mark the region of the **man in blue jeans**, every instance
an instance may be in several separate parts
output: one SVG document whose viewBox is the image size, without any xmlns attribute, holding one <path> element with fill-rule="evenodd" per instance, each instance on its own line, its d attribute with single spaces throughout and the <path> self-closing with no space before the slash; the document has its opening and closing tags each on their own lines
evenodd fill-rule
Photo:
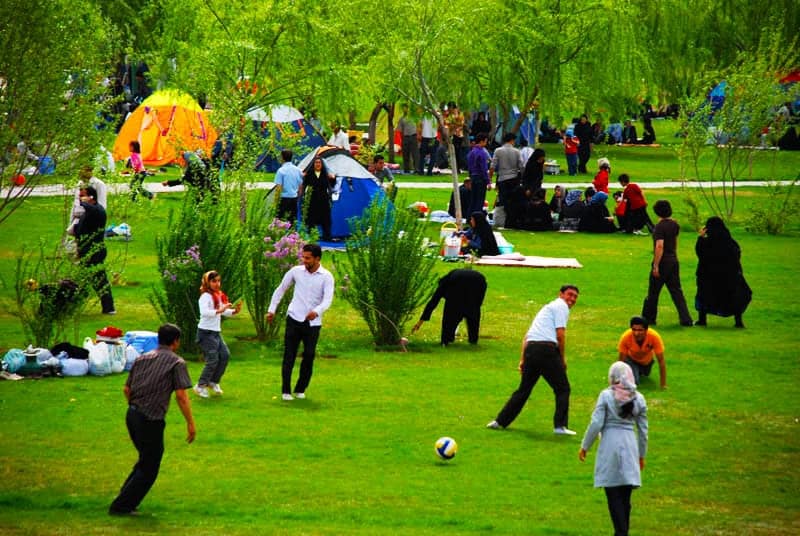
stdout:
<svg viewBox="0 0 800 536">
<path fill-rule="evenodd" d="M 139 454 L 138 460 L 109 509 L 109 514 L 118 516 L 137 515 L 139 505 L 157 478 L 164 449 L 165 416 L 168 410 L 171 393 L 175 391 L 175 397 L 187 424 L 187 443 L 193 443 L 196 431 L 187 390 L 192 388 L 185 361 L 175 353 L 180 344 L 181 329 L 171 324 L 163 324 L 158 331 L 158 348 L 137 358 L 127 378 L 124 391 L 128 404 L 126 423 L 131 439 Z"/>
<path fill-rule="evenodd" d="M 320 265 L 322 253 L 320 246 L 316 244 L 305 244 L 302 251 L 302 265 L 293 267 L 287 272 L 274 292 L 268 309 L 267 320 L 271 323 L 274 319 L 275 311 L 288 288 L 294 284 L 293 296 L 288 308 L 284 338 L 284 350 L 282 368 L 282 399 L 289 402 L 295 398 L 303 399 L 312 375 L 315 350 L 322 324 L 322 315 L 331 305 L 334 292 L 334 280 L 332 274 Z M 291 377 L 299 347 L 303 342 L 303 359 L 293 398 L 291 388 Z"/>
</svg>

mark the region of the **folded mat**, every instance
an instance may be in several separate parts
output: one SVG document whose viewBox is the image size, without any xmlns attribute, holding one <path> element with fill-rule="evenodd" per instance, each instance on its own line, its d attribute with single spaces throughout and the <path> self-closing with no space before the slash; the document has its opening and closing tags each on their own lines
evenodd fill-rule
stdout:
<svg viewBox="0 0 800 536">
<path fill-rule="evenodd" d="M 473 264 L 482 265 L 528 267 L 540 267 L 549 268 L 553 267 L 566 268 L 582 268 L 582 265 L 574 258 L 559 258 L 532 256 L 525 256 L 518 253 L 513 253 L 494 256 L 483 256 Z"/>
</svg>

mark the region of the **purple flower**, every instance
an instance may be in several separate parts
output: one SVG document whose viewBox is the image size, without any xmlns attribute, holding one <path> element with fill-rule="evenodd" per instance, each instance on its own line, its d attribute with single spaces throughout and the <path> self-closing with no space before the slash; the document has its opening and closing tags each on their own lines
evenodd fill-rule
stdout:
<svg viewBox="0 0 800 536">
<path fill-rule="evenodd" d="M 273 238 L 269 236 L 265 236 L 267 237 L 264 237 L 264 242 L 268 244 L 272 242 Z"/>
</svg>

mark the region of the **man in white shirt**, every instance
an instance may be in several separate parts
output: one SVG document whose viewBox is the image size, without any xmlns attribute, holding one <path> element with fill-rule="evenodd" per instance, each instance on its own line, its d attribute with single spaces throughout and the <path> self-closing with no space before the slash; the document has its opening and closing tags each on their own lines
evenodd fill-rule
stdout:
<svg viewBox="0 0 800 536">
<path fill-rule="evenodd" d="M 322 324 L 322 315 L 331 305 L 334 292 L 334 280 L 332 274 L 320 265 L 322 253 L 320 246 L 316 244 L 305 244 L 302 251 L 302 265 L 293 267 L 287 272 L 274 292 L 268 309 L 267 318 L 268 322 L 272 322 L 279 303 L 290 286 L 294 284 L 293 296 L 288 308 L 284 338 L 284 350 L 282 368 L 282 400 L 291 401 L 295 397 L 303 400 L 312 375 L 316 347 Z M 303 358 L 293 397 L 291 393 L 291 377 L 298 349 L 301 342 L 303 343 Z"/>
<path fill-rule="evenodd" d="M 572 285 L 561 286 L 559 297 L 546 305 L 537 313 L 528 331 L 522 341 L 522 350 L 519 368 L 521 373 L 520 385 L 494 420 L 487 424 L 488 428 L 498 429 L 508 427 L 522 410 L 540 376 L 544 378 L 551 387 L 555 396 L 554 433 L 558 435 L 575 435 L 574 431 L 568 429 L 568 416 L 570 387 L 566 372 L 565 343 L 566 327 L 570 310 L 577 301 L 579 291 L 577 287 Z"/>
<path fill-rule="evenodd" d="M 339 147 L 343 149 L 350 150 L 350 146 L 347 134 L 340 125 L 335 125 L 333 133 L 328 141 L 328 145 L 331 145 Z"/>
<path fill-rule="evenodd" d="M 436 160 L 435 156 L 438 143 L 436 137 L 437 131 L 435 118 L 427 112 L 422 118 L 418 127 L 421 134 L 420 147 L 420 156 L 417 170 L 417 174 L 422 175 L 426 156 L 430 157 L 427 169 L 427 175 L 432 175 L 433 168 Z"/>
</svg>

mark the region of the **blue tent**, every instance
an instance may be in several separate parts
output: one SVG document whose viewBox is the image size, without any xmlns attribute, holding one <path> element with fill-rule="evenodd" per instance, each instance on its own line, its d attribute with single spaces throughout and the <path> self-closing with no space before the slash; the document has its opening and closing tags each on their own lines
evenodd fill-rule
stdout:
<svg viewBox="0 0 800 536">
<path fill-rule="evenodd" d="M 717 111 L 721 109 L 724 104 L 726 95 L 727 82 L 721 81 L 710 91 L 707 98 L 711 106 L 712 113 Z"/>
<path fill-rule="evenodd" d="M 281 139 L 292 137 L 296 140 L 291 145 L 296 157 L 302 157 L 326 143 L 321 135 L 303 116 L 299 111 L 289 106 L 281 105 L 273 105 L 268 112 L 261 108 L 254 108 L 248 111 L 247 115 L 252 121 L 255 129 L 264 137 L 268 137 L 275 133 L 275 148 L 278 153 L 282 148 Z M 266 152 L 257 159 L 256 171 L 275 172 L 281 165 L 275 154 Z"/>
<path fill-rule="evenodd" d="M 314 158 L 320 157 L 328 171 L 336 176 L 336 185 L 332 191 L 332 217 L 331 235 L 335 238 L 342 238 L 351 235 L 348 220 L 361 217 L 375 197 L 385 195 L 376 177 L 353 158 L 349 151 L 333 146 L 324 145 L 309 153 L 298 165 L 303 171 L 311 168 Z"/>
</svg>

